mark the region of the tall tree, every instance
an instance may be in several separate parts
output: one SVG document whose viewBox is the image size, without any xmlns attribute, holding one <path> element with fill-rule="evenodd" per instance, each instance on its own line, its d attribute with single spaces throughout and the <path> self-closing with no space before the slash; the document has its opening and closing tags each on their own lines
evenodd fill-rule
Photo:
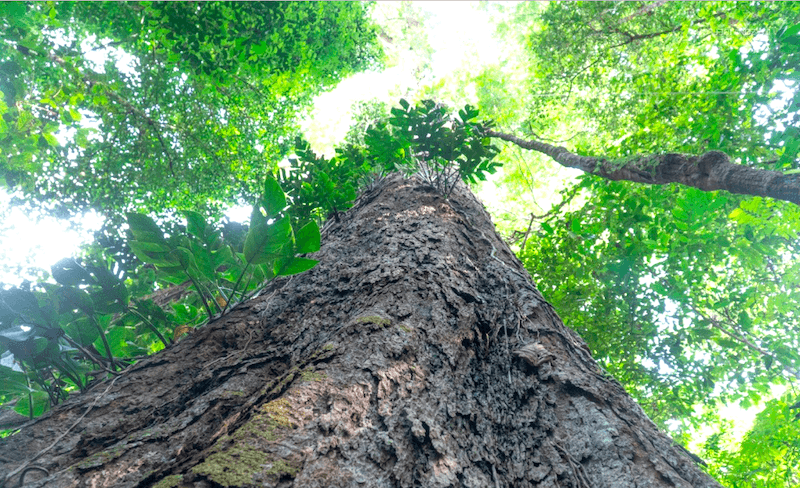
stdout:
<svg viewBox="0 0 800 488">
<path fill-rule="evenodd" d="M 533 285 L 519 261 L 497 235 L 485 210 L 464 187 L 457 188 L 446 200 L 432 187 L 392 176 L 361 197 L 353 209 L 328 225 L 318 257 L 322 264 L 306 274 L 277 282 L 261 297 L 156 356 L 147 359 L 2 441 L 4 463 L 17 476 L 28 469 L 26 486 L 176 487 L 203 486 L 577 486 L 719 486 L 698 468 L 688 454 L 657 429 L 617 383 L 595 365 L 582 339 L 564 325 Z"/>
<path fill-rule="evenodd" d="M 538 481 L 577 485 L 603 481 L 612 471 L 605 466 L 622 458 L 607 462 L 600 451 L 608 450 L 605 438 L 582 437 L 591 440 L 585 451 L 574 448 L 574 434 L 581 432 L 576 411 L 582 418 L 594 418 L 580 398 L 587 398 L 609 409 L 602 415 L 619 416 L 618 391 L 574 380 L 573 367 L 584 371 L 594 370 L 558 323 L 539 317 L 528 324 L 528 313 L 515 308 L 517 302 L 527 298 L 538 303 L 541 299 L 520 276 L 502 273 L 515 267 L 488 229 L 474 218 L 453 237 L 421 216 L 421 220 L 405 220 L 408 240 L 392 241 L 391 266 L 374 261 L 380 276 L 389 275 L 385 293 L 408 297 L 402 287 L 415 285 L 425 300 L 438 306 L 428 310 L 426 301 L 407 315 L 389 308 L 383 291 L 377 292 L 375 303 L 383 309 L 358 315 L 350 322 L 342 318 L 355 308 L 370 308 L 366 298 L 340 304 L 341 296 L 305 305 L 318 315 L 307 315 L 297 301 L 277 292 L 290 307 L 263 322 L 238 310 L 236 316 L 216 322 L 191 341 L 192 346 L 179 345 L 163 354 L 164 359 L 176 357 L 179 350 L 185 359 L 196 352 L 214 373 L 198 372 L 198 380 L 182 386 L 164 382 L 164 388 L 172 388 L 179 397 L 170 396 L 170 392 L 163 393 L 168 403 L 146 396 L 149 406 L 144 409 L 163 416 L 165 428 L 151 441 L 164 447 L 166 436 L 185 439 L 190 461 L 176 453 L 177 465 L 163 462 L 153 475 L 131 482 L 149 484 L 162 474 L 184 474 L 187 485 L 203 478 L 220 484 L 248 484 L 251 467 L 264 465 L 262 476 L 287 483 L 291 479 L 306 480 L 298 469 L 328 464 L 306 464 L 308 452 L 327 451 L 332 460 L 336 455 L 354 460 L 346 469 L 357 481 L 362 474 L 378 474 L 375 478 L 406 480 L 405 471 L 432 483 L 523 484 L 525 477 Z M 533 228 L 533 215 L 519 253 L 549 299 L 557 303 L 568 323 L 589 340 L 589 350 L 631 390 L 660 425 L 670 420 L 690 418 L 698 402 L 743 396 L 755 402 L 766 392 L 777 375 L 778 383 L 796 372 L 798 358 L 792 347 L 798 340 L 792 312 L 797 299 L 788 284 L 794 282 L 796 267 L 790 257 L 796 243 L 797 213 L 796 205 L 782 205 L 766 199 L 749 199 L 671 187 L 665 190 L 586 178 L 570 195 L 584 191 L 589 202 L 576 212 L 547 214 L 545 222 Z M 298 73 L 276 80 L 275 71 L 261 69 L 257 74 L 250 73 L 249 62 L 257 64 L 261 50 L 281 45 L 281 39 L 248 47 L 242 60 L 240 36 L 228 36 L 232 25 L 248 33 L 250 7 L 242 4 L 203 4 L 201 8 L 160 4 L 129 5 L 132 11 L 109 9 L 105 5 L 51 6 L 30 9 L 28 17 L 10 16 L 8 24 L 15 29 L 5 45 L 10 60 L 38 60 L 47 74 L 31 85 L 53 88 L 43 103 L 52 109 L 65 99 L 51 86 L 52 78 L 68 74 L 67 83 L 91 94 L 92 103 L 125 109 L 119 113 L 109 110 L 106 115 L 124 115 L 121 125 L 104 125 L 100 135 L 120 138 L 103 146 L 109 154 L 118 145 L 129 159 L 140 154 L 150 154 L 155 164 L 149 191 L 139 191 L 139 173 L 130 161 L 118 163 L 126 176 L 114 182 L 129 192 L 133 200 L 105 198 L 92 179 L 97 174 L 91 165 L 75 166 L 77 173 L 71 173 L 73 154 L 51 156 L 55 125 L 43 124 L 40 133 L 23 130 L 37 127 L 29 115 L 45 113 L 37 106 L 36 97 L 15 101 L 3 120 L 14 120 L 3 147 L 11 147 L 7 158 L 15 164 L 32 164 L 30 176 L 18 169 L 9 173 L 12 183 L 42 190 L 49 201 L 66 195 L 68 212 L 90 205 L 72 190 L 95 187 L 89 194 L 99 206 L 108 203 L 108 208 L 163 210 L 171 205 L 214 206 L 218 202 L 252 192 L 234 170 L 229 178 L 227 162 L 222 171 L 208 160 L 221 157 L 245 166 L 267 155 L 248 135 L 258 136 L 281 112 L 265 112 L 254 118 L 252 128 L 244 110 L 230 110 L 242 101 L 277 109 L 271 97 L 253 96 L 264 76 L 271 89 L 286 88 L 282 83 Z M 755 18 L 744 4 L 707 3 L 707 7 L 661 4 L 579 4 L 568 7 L 552 4 L 543 17 L 545 27 L 530 37 L 529 46 L 535 46 L 543 68 L 533 77 L 541 91 L 565 88 L 571 93 L 577 79 L 581 82 L 584 98 L 571 96 L 560 102 L 573 113 L 571 121 L 594 128 L 597 138 L 576 138 L 573 153 L 601 155 L 600 157 L 581 157 L 550 144 L 537 145 L 558 158 L 588 163 L 587 169 L 606 168 L 606 174 L 641 160 L 637 153 L 652 154 L 659 152 L 704 154 L 707 150 L 724 151 L 737 163 L 763 170 L 794 171 L 796 148 L 791 137 L 791 126 L 783 132 L 741 126 L 748 130 L 728 130 L 723 122 L 734 120 L 731 113 L 755 113 L 769 101 L 767 94 L 749 91 L 753 86 L 777 87 L 794 63 L 797 28 L 784 20 L 793 18 L 797 8 L 790 6 L 755 5 Z M 144 454 L 151 445 L 146 432 L 113 440 L 101 425 L 123 425 L 123 419 L 109 420 L 96 404 L 115 408 L 106 395 L 135 391 L 133 385 L 155 381 L 147 371 L 154 362 L 143 363 L 110 383 L 95 388 L 83 405 L 93 413 L 85 415 L 57 409 L 40 427 L 46 430 L 54 418 L 67 418 L 67 434 L 90 458 L 79 462 L 71 453 L 60 456 L 47 450 L 40 468 L 27 476 L 33 477 L 50 471 L 44 467 L 75 465 L 78 474 L 64 475 L 96 480 L 94 470 L 102 465 L 116 469 L 138 458 L 150 462 Z M 304 208 L 304 217 L 330 214 L 332 230 L 344 222 L 358 230 L 360 206 L 353 215 L 341 215 L 339 202 L 348 200 L 354 188 L 351 180 L 341 189 L 339 183 L 354 175 L 352 163 L 394 164 L 399 159 L 416 158 L 427 163 L 429 156 L 444 157 L 446 150 L 433 145 L 422 151 L 409 151 L 409 146 L 390 145 L 377 158 L 375 153 L 341 154 L 332 160 L 318 159 L 299 143 L 298 152 L 307 154 L 294 178 L 287 181 L 294 196 L 307 196 L 314 202 Z M 431 344 L 417 343 L 417 336 L 409 336 L 408 348 L 401 341 L 387 340 L 390 359 L 385 350 L 369 357 L 354 356 L 371 367 L 375 396 L 367 406 L 348 393 L 344 395 L 353 405 L 364 405 L 348 421 L 343 420 L 346 413 L 332 387 L 320 386 L 330 403 L 319 399 L 312 383 L 326 382 L 306 368 L 323 356 L 321 366 L 339 386 L 354 384 L 342 377 L 357 378 L 361 369 L 344 370 L 345 363 L 324 355 L 327 337 L 340 325 L 325 322 L 324 316 L 353 326 L 347 334 L 362 338 L 367 346 L 343 343 L 344 356 L 357 349 L 361 354 L 375 352 L 370 337 L 398 324 L 414 332 L 420 320 L 433 319 L 426 340 Z M 71 40 L 53 34 L 61 27 L 48 24 L 54 19 L 75 19 L 76 25 L 88 25 L 82 35 L 99 32 L 113 43 L 124 41 L 126 51 L 159 60 L 149 73 L 159 82 L 150 85 L 151 95 L 139 93 L 141 82 L 116 65 L 106 71 L 116 75 L 117 85 L 94 79 L 103 73 L 92 67 L 87 79 L 84 60 L 77 62 L 59 50 Z M 463 288 L 438 281 L 416 284 L 416 280 L 392 282 L 410 264 L 429 271 L 428 263 L 441 263 L 444 256 L 428 251 L 428 241 L 471 242 L 460 246 L 468 255 L 452 254 L 452 270 L 462 272 L 467 287 L 479 291 L 460 294 Z M 649 476 L 641 463 L 644 454 L 657 472 L 680 487 L 680 478 L 702 484 L 702 477 L 691 469 L 673 466 L 674 473 L 642 446 L 659 445 L 659 437 L 644 433 L 629 456 L 635 476 Z M 383 382 L 381 373 L 399 385 L 399 373 L 414 371 L 419 364 L 431 384 L 416 390 L 413 381 L 407 390 L 434 398 L 454 399 L 445 409 L 446 421 L 439 419 L 440 410 L 432 411 L 434 401 L 412 403 L 404 397 L 407 391 Z M 437 214 L 437 208 L 450 217 L 473 215 L 457 194 L 451 207 L 430 205 L 423 189 L 413 193 L 421 206 L 403 207 L 396 199 L 382 203 L 384 209 L 397 209 L 402 220 L 416 212 Z M 271 379 L 285 372 L 273 385 L 280 388 L 256 394 L 247 388 L 241 394 L 207 390 L 229 384 L 227 381 L 245 381 L 246 370 L 265 366 Z M 228 421 L 221 430 L 230 430 L 231 437 L 200 439 L 199 430 L 174 426 L 162 413 L 173 408 L 176 413 L 186 406 L 194 409 L 176 415 L 183 427 L 208 405 L 211 410 L 200 415 L 200 427 L 219 426 L 210 416 Z M 548 131 L 555 118 L 529 119 L 514 132 L 524 137 L 515 140 L 529 146 L 537 147 L 531 140 Z M 297 424 L 299 438 L 316 429 L 334 440 L 319 451 L 309 447 L 310 439 L 299 439 L 279 430 Z M 312 412 L 310 422 L 287 414 L 288 407 L 300 407 L 293 385 L 323 413 Z M 285 286 L 286 292 L 314 291 L 315 297 L 328 297 L 325 286 L 301 276 Z M 211 132 L 201 134 L 195 141 L 215 140 L 201 155 L 191 143 L 180 143 L 205 124 L 204 119 L 220 120 Z M 642 104 L 640 98 L 655 87 L 667 85 L 677 101 Z M 455 433 L 460 414 L 450 415 L 450 404 L 458 413 L 459 405 L 485 416 L 469 417 L 467 435 Z M 518 445 L 534 446 L 530 470 L 520 475 L 512 462 L 524 457 Z M 267 349 L 252 350 L 264 330 L 279 332 L 281 338 Z M 348 277 L 322 267 L 333 280 L 327 287 L 347 294 Z M 364 441 L 365 425 L 374 426 L 385 446 L 400 445 L 393 450 Z M 47 26 L 46 50 L 26 37 L 36 31 L 30 25 Z M 543 96 L 526 106 L 539 116 L 555 109 Z M 279 19 L 288 16 L 288 28 L 298 23 L 292 15 L 304 16 L 286 5 L 271 12 Z M 698 51 L 687 57 L 687 45 L 713 38 L 715 50 Z M 63 123 L 90 117 L 81 113 L 77 97 L 74 114 L 67 109 L 61 111 Z M 66 183 L 58 171 L 43 180 L 36 179 L 60 161 L 70 177 Z M 781 107 L 771 120 L 796 120 L 797 110 Z M 402 234 L 386 221 L 368 222 L 388 236 Z M 165 120 L 190 120 L 183 135 L 167 131 L 172 129 Z M 775 423 L 759 423 L 759 432 L 779 431 L 791 443 L 791 428 L 770 429 Z M 702 90 L 719 96 L 716 104 L 697 103 L 696 94 Z M 761 33 L 770 41 L 744 52 L 742 38 L 753 42 Z M 395 463 L 391 470 L 378 473 L 365 468 L 367 463 Z M 269 167 L 247 168 L 250 183 L 269 172 Z M 76 147 L 82 147 L 84 137 L 93 143 L 87 132 L 74 123 Z M 614 438 L 614 446 L 628 453 L 631 445 L 624 434 Z M 792 402 L 784 400 L 770 415 L 786 417 Z M 275 126 L 280 135 L 289 134 L 292 113 L 287 111 L 284 125 Z M 274 353 L 298 368 L 285 370 L 270 359 Z M 551 429 L 547 413 L 570 412 L 566 419 L 558 416 L 558 425 Z M 73 431 L 85 420 L 96 422 L 82 437 Z M 536 413 L 511 421 L 512 408 L 531 413 L 536 399 Z M 137 129 L 149 142 L 137 146 L 128 135 Z M 477 326 L 478 334 L 468 338 L 460 320 Z M 16 439 L 31 439 L 32 447 L 43 434 L 34 430 Z M 514 433 L 502 437 L 481 419 L 492 419 L 498 429 Z M 331 248 L 322 254 L 347 263 L 348 255 L 339 255 Z M 498 268 L 471 278 L 476 269 L 486 270 L 486 263 L 497 263 Z M 161 368 L 174 372 L 182 368 L 167 359 Z M 611 92 L 597 99 L 584 95 L 592 90 Z M 488 316 L 472 308 L 482 304 L 496 313 Z M 228 96 L 233 84 L 243 90 L 240 98 Z M 541 337 L 566 337 L 561 347 Z M 729 384 L 735 387 L 718 396 L 717 384 Z M 205 115 L 194 119 L 193 104 L 207 107 L 201 110 Z M 791 485 L 791 463 L 780 465 Z M 235 323 L 237 316 L 265 329 Z M 469 465 L 459 456 L 466 452 L 477 460 Z M 790 459 L 798 452 L 796 441 L 788 446 Z M 632 173 L 646 179 L 651 166 Z M 278 139 L 274 156 L 281 155 L 284 139 Z M 357 234 L 355 239 L 373 242 L 371 234 Z M 256 429 L 268 432 L 265 438 L 249 436 Z M 178 478 L 167 478 L 161 486 L 178 485 Z M 489 446 L 504 454 L 483 456 Z M 452 322 L 455 331 L 440 329 L 442 323 Z M 523 372 L 530 374 L 529 383 L 518 383 Z M 258 19 L 274 17 L 260 10 L 254 15 Z M 173 97 L 172 85 L 187 88 Z M 738 37 L 731 33 L 746 25 L 745 34 Z M 466 370 L 472 375 L 469 383 L 459 376 Z M 450 472 L 467 473 L 448 482 Z M 199 41 L 209 31 L 223 34 Z M 238 85 L 229 76 L 238 75 L 246 83 Z M 495 347 L 505 348 L 506 359 L 501 359 Z M 434 238 L 417 230 L 437 230 Z M 448 276 L 449 271 L 431 272 L 431 276 Z M 366 420 L 360 412 L 379 412 Z M 437 290 L 456 289 L 455 297 Z M 468 358 L 468 365 L 447 358 Z M 234 324 L 231 330 L 221 331 L 222 324 Z M 765 135 L 769 135 L 769 146 L 761 147 Z M 537 392 L 551 392 L 553 396 L 537 397 Z M 393 255 L 410 256 L 395 263 Z M 292 332 L 283 329 L 286 324 L 296 324 Z M 779 325 L 789 323 L 784 337 Z M 678 107 L 691 109 L 691 115 L 677 110 Z M 628 418 L 629 425 L 639 425 L 639 420 Z M 742 97 L 725 98 L 742 90 Z M 706 118 L 700 121 L 692 115 L 702 113 Z M 319 356 L 309 348 L 322 347 Z M 549 411 L 550 398 L 558 408 Z M 752 444 L 767 445 L 756 437 Z M 318 324 L 328 324 L 324 330 L 315 329 Z M 535 418 L 530 426 L 519 422 Z M 426 140 L 428 131 L 415 136 Z M 483 260 L 472 269 L 478 255 Z M 606 152 L 606 141 L 615 141 Z M 476 440 L 475 433 L 490 440 Z M 288 342 L 298 339 L 297 349 Z M 395 417 L 396 404 L 403 410 Z M 463 450 L 450 449 L 456 442 Z M 714 63 L 720 51 L 723 61 Z M 573 366 L 560 370 L 559 363 Z M 302 458 L 303 466 L 291 463 Z M 291 59 L 304 59 L 302 52 Z M 639 87 L 630 93 L 624 87 Z M 306 388 L 300 382 L 312 379 Z M 414 251 L 405 255 L 412 242 Z M 655 63 L 659 70 L 647 71 Z M 370 451 L 364 455 L 358 445 Z M 504 122 L 513 118 L 504 113 Z M 666 128 L 676 126 L 679 130 L 669 131 Z"/>
</svg>

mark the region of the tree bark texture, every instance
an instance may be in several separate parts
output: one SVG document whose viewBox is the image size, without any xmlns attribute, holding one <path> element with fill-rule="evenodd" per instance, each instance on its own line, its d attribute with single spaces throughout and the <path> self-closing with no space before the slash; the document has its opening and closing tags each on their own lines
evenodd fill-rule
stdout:
<svg viewBox="0 0 800 488">
<path fill-rule="evenodd" d="M 555 146 L 535 140 L 525 140 L 515 136 L 497 131 L 489 130 L 485 135 L 511 142 L 523 148 L 537 151 L 547 155 L 563 166 L 573 168 L 611 180 L 622 180 L 640 183 L 661 185 L 671 183 L 678 183 L 705 191 L 725 190 L 732 193 L 766 197 L 788 201 L 800 206 L 800 174 L 790 174 L 750 167 L 732 163 L 725 153 L 718 151 L 711 151 L 698 156 L 674 153 L 640 156 L 621 162 L 598 158 L 577 155 L 560 146 Z"/>
<path fill-rule="evenodd" d="M 161 352 L 140 362 L 112 381 L 107 380 L 29 424 L 17 434 L 0 441 L 0 475 L 13 487 L 25 462 L 40 468 L 26 474 L 26 487 L 419 487 L 715 487 L 719 486 L 649 420 L 617 382 L 607 376 L 591 358 L 583 341 L 563 323 L 531 282 L 522 265 L 497 235 L 483 206 L 463 187 L 446 201 L 431 188 L 394 175 L 363 196 L 352 209 L 324 228 L 318 266 L 306 273 L 274 282 L 266 292 Z"/>
</svg>

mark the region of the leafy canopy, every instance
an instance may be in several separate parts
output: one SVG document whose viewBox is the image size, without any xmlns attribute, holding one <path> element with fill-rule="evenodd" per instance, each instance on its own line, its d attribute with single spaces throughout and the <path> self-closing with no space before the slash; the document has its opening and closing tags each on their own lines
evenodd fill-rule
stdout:
<svg viewBox="0 0 800 488">
<path fill-rule="evenodd" d="M 297 274 L 313 268 L 317 261 L 302 255 L 320 250 L 320 230 L 317 222 L 352 205 L 357 188 L 400 168 L 415 173 L 425 164 L 423 175 L 441 171 L 440 192 L 450 191 L 455 183 L 446 179 L 454 175 L 466 181 L 482 177 L 496 168 L 490 161 L 495 152 L 480 135 L 485 125 L 475 121 L 479 113 L 468 106 L 451 118 L 443 107 L 427 100 L 414 107 L 404 100 L 389 121 L 370 131 L 364 144 L 350 144 L 330 160 L 314 154 L 301 139 L 297 156 L 279 181 L 268 176 L 245 229 L 208 222 L 201 212 L 184 210 L 185 225 L 173 225 L 167 234 L 152 216 L 128 212 L 126 238 L 121 250 L 116 241 L 104 248 L 99 241 L 83 258 L 62 260 L 51 268 L 55 283 L 40 283 L 35 286 L 0 290 L 0 400 L 13 402 L 17 411 L 32 417 L 63 401 L 72 390 L 83 391 L 91 380 L 111 374 L 135 361 L 138 356 L 159 350 L 200 325 L 224 315 L 234 305 L 251 297 L 277 277 Z M 154 285 L 178 290 L 178 294 L 161 298 Z M 393 147 L 393 153 L 407 155 L 394 160 L 383 158 L 386 147 Z"/>
<path fill-rule="evenodd" d="M 261 182 L 288 151 L 297 131 L 296 118 L 314 95 L 351 73 L 376 63 L 380 52 L 365 3 L 292 2 L 118 3 L 49 2 L 19 3 L 5 2 L 0 5 L 0 86 L 3 96 L 0 106 L 0 181 L 27 200 L 42 204 L 59 216 L 70 216 L 93 208 L 111 220 L 129 210 L 162 212 L 174 207 L 216 210 L 233 202 L 257 196 Z"/>
</svg>

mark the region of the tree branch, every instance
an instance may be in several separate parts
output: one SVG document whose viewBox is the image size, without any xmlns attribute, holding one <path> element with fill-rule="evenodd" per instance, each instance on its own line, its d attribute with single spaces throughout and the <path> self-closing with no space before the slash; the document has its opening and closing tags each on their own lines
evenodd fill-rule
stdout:
<svg viewBox="0 0 800 488">
<path fill-rule="evenodd" d="M 653 10 L 668 2 L 665 0 L 658 0 L 646 4 L 633 13 L 625 17 L 619 21 L 618 25 L 621 25 L 638 16 L 649 14 Z"/>
<path fill-rule="evenodd" d="M 705 191 L 725 190 L 732 193 L 766 197 L 788 201 L 800 206 L 800 175 L 789 175 L 776 171 L 765 170 L 731 163 L 727 155 L 718 151 L 711 151 L 699 156 L 674 153 L 640 156 L 622 162 L 577 155 L 560 146 L 555 146 L 535 140 L 525 140 L 515 136 L 488 129 L 484 135 L 505 140 L 525 149 L 533 150 L 547 155 L 563 166 L 578 169 L 611 180 L 624 180 L 640 183 L 661 185 L 671 183 L 678 183 Z"/>
<path fill-rule="evenodd" d="M 790 365 L 786 364 L 778 357 L 773 353 L 757 345 L 743 336 L 722 326 L 719 318 L 710 313 L 705 314 L 693 306 L 689 306 L 701 317 L 708 321 L 710 325 L 724 334 L 738 342 L 744 345 L 749 349 L 763 356 L 769 357 L 780 364 L 780 367 L 787 373 L 800 380 L 800 372 Z"/>
</svg>

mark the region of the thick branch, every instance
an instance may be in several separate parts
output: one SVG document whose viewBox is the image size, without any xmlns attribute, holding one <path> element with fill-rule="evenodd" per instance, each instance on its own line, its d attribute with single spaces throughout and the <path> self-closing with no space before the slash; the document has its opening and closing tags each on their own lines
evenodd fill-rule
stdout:
<svg viewBox="0 0 800 488">
<path fill-rule="evenodd" d="M 515 136 L 491 130 L 487 130 L 486 134 L 515 144 L 525 149 L 533 150 L 547 155 L 563 166 L 577 169 L 612 180 L 623 180 L 641 183 L 661 185 L 671 183 L 677 183 L 707 191 L 723 190 L 733 193 L 774 198 L 791 202 L 800 205 L 800 175 L 788 175 L 780 172 L 748 167 L 731 163 L 727 155 L 718 151 L 711 151 L 699 156 L 674 153 L 644 156 L 639 156 L 624 162 L 612 161 L 602 158 L 582 156 L 573 153 L 564 148 L 533 140 L 528 141 Z"/>
</svg>

